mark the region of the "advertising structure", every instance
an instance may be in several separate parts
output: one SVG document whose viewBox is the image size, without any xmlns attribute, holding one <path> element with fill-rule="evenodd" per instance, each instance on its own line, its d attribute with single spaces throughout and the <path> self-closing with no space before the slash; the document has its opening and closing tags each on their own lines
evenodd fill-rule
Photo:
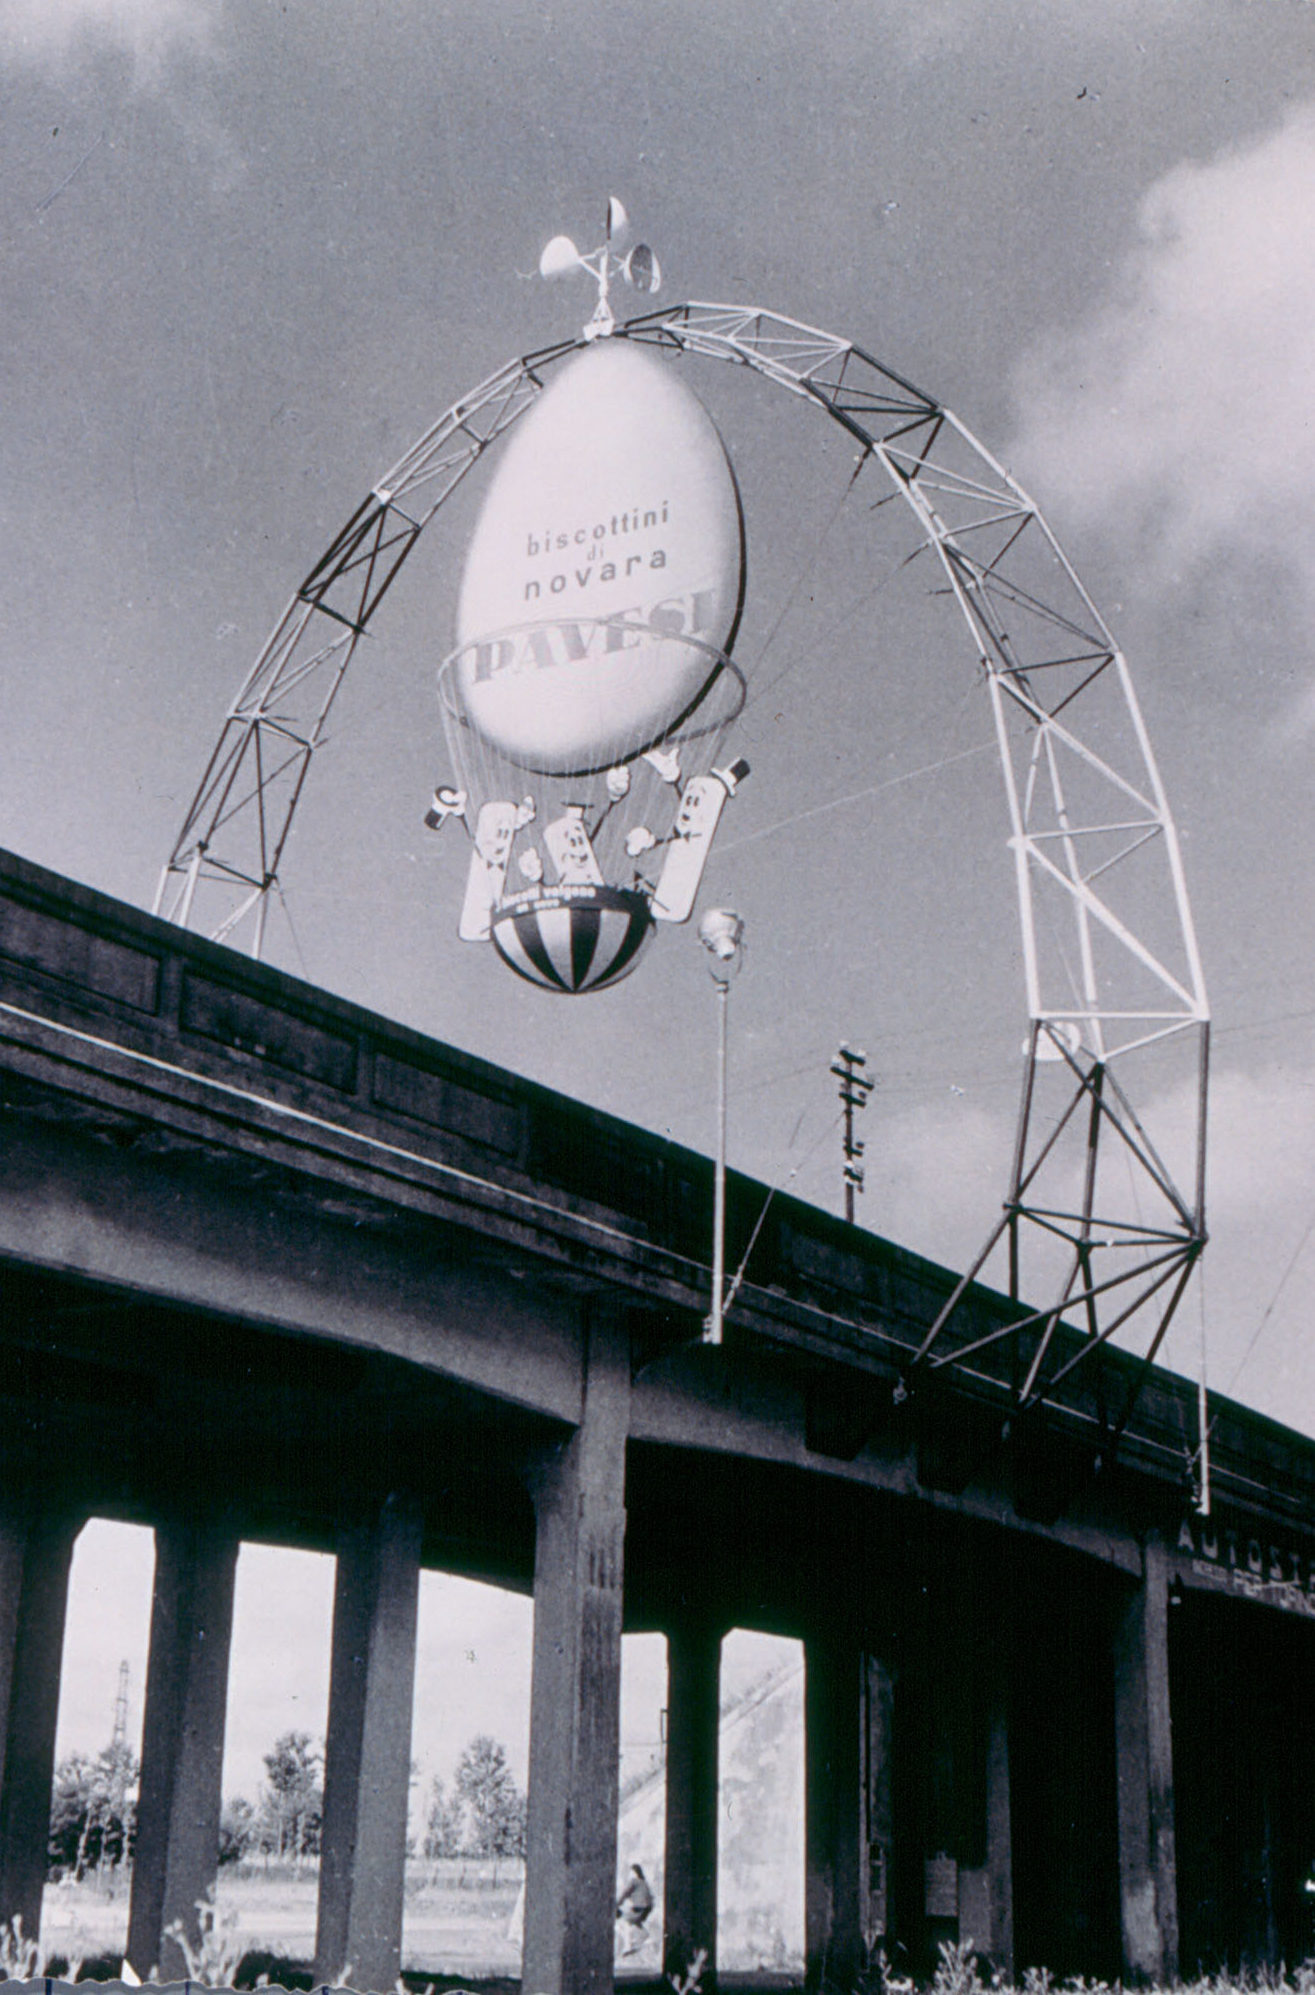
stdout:
<svg viewBox="0 0 1315 1995">
<path fill-rule="evenodd" d="M 549 989 L 576 992 L 614 982 L 632 969 L 655 922 L 688 919 L 720 813 L 748 765 L 713 768 L 725 730 L 743 703 L 743 678 L 729 659 L 745 590 L 744 532 L 738 488 L 722 439 L 699 400 L 657 355 L 622 338 L 603 338 L 578 353 L 518 423 L 488 489 L 467 551 L 456 608 L 456 645 L 439 672 L 440 702 L 458 783 L 437 793 L 431 823 L 462 817 L 474 843 L 458 931 L 463 940 L 488 940 L 516 973 Z"/>
</svg>

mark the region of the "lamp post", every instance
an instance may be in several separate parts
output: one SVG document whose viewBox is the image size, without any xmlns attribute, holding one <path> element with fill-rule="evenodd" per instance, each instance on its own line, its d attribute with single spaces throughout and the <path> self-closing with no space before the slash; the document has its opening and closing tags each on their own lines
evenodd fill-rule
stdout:
<svg viewBox="0 0 1315 1995">
<path fill-rule="evenodd" d="M 703 1342 L 718 1345 L 722 1343 L 725 1288 L 724 1242 L 725 1226 L 725 1168 L 727 1116 L 727 1018 L 729 985 L 741 962 L 744 931 L 743 919 L 731 909 L 710 909 L 701 918 L 698 929 L 699 939 L 710 956 L 709 968 L 718 996 L 717 1139 L 714 1185 L 713 1254 L 711 1311 L 705 1323 Z"/>
</svg>

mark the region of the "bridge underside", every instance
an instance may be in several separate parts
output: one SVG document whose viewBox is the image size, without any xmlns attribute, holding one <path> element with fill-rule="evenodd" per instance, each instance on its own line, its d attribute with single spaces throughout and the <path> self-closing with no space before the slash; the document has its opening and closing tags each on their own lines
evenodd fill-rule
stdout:
<svg viewBox="0 0 1315 1995">
<path fill-rule="evenodd" d="M 846 1476 L 635 1438 L 624 1445 L 624 1532 L 609 1639 L 576 1664 L 574 1694 L 580 1716 L 616 1702 L 620 1627 L 662 1631 L 670 1647 L 666 1953 L 673 1970 L 715 1940 L 717 1645 L 737 1625 L 801 1638 L 807 1655 L 809 1933 L 812 1980 L 839 1981 L 879 1946 L 927 1968 L 941 1939 L 971 1938 L 995 1962 L 1111 1976 L 1137 1967 L 1166 1972 L 1162 1908 L 1139 1928 L 1155 1852 L 1139 1868 L 1128 1846 L 1128 1787 L 1151 1793 L 1153 1656 L 1127 1632 L 1157 1586 L 1164 1615 L 1159 1689 L 1174 1714 L 1166 1796 L 1177 1836 L 1173 1885 L 1183 1967 L 1299 1959 L 1315 1940 L 1304 1883 L 1315 1846 L 1315 1744 L 1304 1710 L 1315 1661 L 1315 1625 L 1178 1587 L 1163 1556 L 1139 1582 L 1073 1550 Z M 92 1514 L 157 1526 L 163 1557 L 154 1633 L 142 1804 L 135 1961 L 145 1972 L 169 1951 L 162 1929 L 213 1873 L 214 1853 L 179 1850 L 179 1818 L 217 1812 L 224 1693 L 193 1685 L 193 1720 L 212 1732 L 210 1757 L 180 1753 L 177 1700 L 161 1699 L 160 1673 L 189 1688 L 187 1636 L 225 1634 L 237 1542 L 250 1537 L 340 1554 L 339 1610 L 389 1642 L 387 1679 L 370 1685 L 337 1666 L 329 1737 L 355 1774 L 343 1805 L 353 1862 L 324 1872 L 321 1951 L 334 1938 L 353 1959 L 369 1944 L 392 1957 L 401 1937 L 378 1912 L 406 1799 L 404 1763 L 381 1821 L 359 1821 L 366 1786 L 378 1804 L 383 1756 L 358 1764 L 374 1698 L 375 1733 L 409 1729 L 415 1615 L 397 1607 L 422 1565 L 533 1591 L 537 1613 L 598 1633 L 598 1581 L 561 1555 L 553 1496 L 579 1430 L 382 1353 L 345 1349 L 9 1264 L 4 1270 L 0 1394 L 6 1416 L 5 1553 L 15 1583 L 2 1666 L 9 1688 L 0 1912 L 35 1921 L 59 1666 L 59 1601 L 73 1529 Z M 560 1671 L 535 1706 L 535 1780 L 581 1815 L 589 1790 L 605 1819 L 615 1808 L 615 1762 L 605 1753 L 565 1775 Z M 569 1967 L 587 1909 L 538 1943 Z M 558 1876 L 552 1896 L 560 1909 L 580 1879 Z"/>
<path fill-rule="evenodd" d="M 1194 1516 L 1185 1472 L 1195 1407 L 1183 1385 L 1112 1350 L 1081 1369 L 1071 1403 L 1006 1423 L 991 1375 L 944 1372 L 935 1391 L 896 1392 L 901 1363 L 954 1284 L 950 1273 L 779 1197 L 719 1349 L 701 1345 L 709 1176 L 704 1162 L 0 854 L 0 1413 L 0 1918 L 40 1916 L 70 1547 L 91 1514 L 152 1525 L 157 1551 L 129 1956 L 138 1974 L 182 1972 L 171 1922 L 189 1923 L 215 1874 L 235 1559 L 243 1537 L 314 1548 L 337 1558 L 316 1976 L 385 1990 L 398 1977 L 419 1573 L 424 1565 L 532 1592 L 534 1627 L 524 1985 L 538 1995 L 580 1995 L 612 1984 L 621 1631 L 660 1630 L 668 1642 L 666 1845 L 660 1866 L 667 1971 L 716 1952 L 718 1654 L 734 1625 L 797 1636 L 806 1652 L 806 1959 L 810 1987 L 850 1987 L 878 1948 L 925 1968 L 942 1939 L 971 1940 L 996 1967 L 1137 1977 L 1301 1958 L 1315 1947 L 1305 1884 L 1315 1852 L 1315 1730 L 1305 1720 L 1315 1652 L 1315 1447 L 1234 1407 L 1215 1408 L 1216 1517 Z M 762 1189 L 731 1181 L 732 1227 L 762 1211 Z M 1115 1449 L 1100 1418 L 1104 1398 L 1138 1408 Z M 1000 1299 L 978 1294 L 976 1327 L 999 1319 Z"/>
</svg>

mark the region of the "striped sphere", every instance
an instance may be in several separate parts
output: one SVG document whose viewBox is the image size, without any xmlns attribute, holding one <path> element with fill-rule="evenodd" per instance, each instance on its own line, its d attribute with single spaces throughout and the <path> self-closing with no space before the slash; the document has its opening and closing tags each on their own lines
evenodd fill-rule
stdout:
<svg viewBox="0 0 1315 1995">
<path fill-rule="evenodd" d="M 572 889 L 568 895 L 548 892 L 504 905 L 494 914 L 491 931 L 493 945 L 504 962 L 526 980 L 557 993 L 575 994 L 607 987 L 631 972 L 653 924 L 647 900 L 641 893 L 603 886 Z"/>
</svg>

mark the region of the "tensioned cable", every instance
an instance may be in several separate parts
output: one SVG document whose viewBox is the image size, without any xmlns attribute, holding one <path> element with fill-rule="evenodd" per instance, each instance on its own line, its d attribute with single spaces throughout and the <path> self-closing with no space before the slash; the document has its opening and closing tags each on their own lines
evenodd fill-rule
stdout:
<svg viewBox="0 0 1315 1995">
<path fill-rule="evenodd" d="M 723 1303 L 723 1312 L 728 1311 L 742 1283 L 748 1262 L 776 1193 L 800 1173 L 822 1143 L 839 1126 L 844 1110 L 838 1113 L 793 1166 L 769 1188 L 737 1270 L 726 1292 Z"/>
<path fill-rule="evenodd" d="M 1274 1311 L 1302 1253 L 1315 1229 L 1315 1210 L 1313 1210 L 1299 1241 L 1282 1274 L 1261 1319 L 1231 1377 L 1224 1393 L 1225 1398 L 1231 1398 L 1238 1378 L 1253 1354 L 1260 1339 L 1272 1318 Z"/>
<path fill-rule="evenodd" d="M 824 647 L 838 635 L 859 611 L 863 609 L 907 567 L 920 555 L 929 551 L 930 543 L 923 540 L 905 556 L 855 599 L 846 610 L 818 634 L 817 645 L 819 649 Z M 897 493 L 891 493 L 888 498 L 899 497 Z M 888 500 L 880 500 L 877 504 L 885 504 Z"/>
<path fill-rule="evenodd" d="M 759 1092 L 768 1087 L 776 1087 L 805 1075 L 818 1072 L 828 1056 L 819 1048 L 818 1052 L 798 1064 L 785 1069 L 773 1067 L 750 1078 L 736 1078 L 736 1094 L 741 1097 Z M 664 1100 L 672 1107 L 697 1100 L 702 1101 L 706 1096 L 706 1087 L 701 1083 L 692 1083 L 681 1090 L 668 1090 Z"/>
<path fill-rule="evenodd" d="M 751 832 L 720 847 L 718 852 L 722 856 L 802 822 L 864 800 L 920 777 L 935 773 L 958 762 L 995 750 L 996 743 L 994 739 L 941 758 L 937 761 L 886 779 L 861 791 L 808 808 L 776 823 Z"/>
<path fill-rule="evenodd" d="M 857 614 L 868 605 L 921 554 L 927 551 L 928 543 L 922 542 L 892 567 L 870 588 L 863 591 L 842 614 L 814 639 L 812 647 L 814 652 L 822 651 Z M 797 655 L 761 688 L 751 688 L 749 704 L 775 690 L 804 661 Z M 780 624 L 792 605 L 788 603 L 772 633 L 774 639 Z M 835 522 L 833 518 L 818 543 L 819 549 Z"/>
<path fill-rule="evenodd" d="M 293 918 L 283 888 L 281 880 L 277 880 L 275 884 L 279 899 L 289 930 L 304 979 L 309 983 L 314 981 L 311 975 Z"/>
<path fill-rule="evenodd" d="M 1197 1508 L 1200 1515 L 1208 1517 L 1211 1513 L 1210 1453 L 1209 1449 L 1210 1425 L 1208 1414 L 1207 1343 L 1207 1320 L 1204 1289 L 1204 1265 L 1200 1264 L 1196 1272 L 1200 1330 L 1198 1398 L 1198 1418 L 1199 1440 L 1194 1463 L 1199 1463 Z"/>
<path fill-rule="evenodd" d="M 1278 1025 L 1315 1019 L 1315 1009 L 1303 1009 L 1269 1017 L 1240 1021 L 1229 1024 L 1221 1024 L 1214 1027 L 1215 1036 L 1222 1037 L 1265 1030 Z"/>
<path fill-rule="evenodd" d="M 776 640 L 821 552 L 841 513 L 868 458 L 866 452 L 859 457 L 851 474 L 830 514 L 825 520 L 811 549 L 802 554 L 794 581 L 775 620 L 758 650 L 752 667 L 747 669 L 754 673 L 760 670 L 768 651 Z M 750 694 L 750 702 L 762 698 L 780 684 L 798 667 L 800 660 L 796 656 L 771 681 L 761 687 L 753 687 Z"/>
</svg>

